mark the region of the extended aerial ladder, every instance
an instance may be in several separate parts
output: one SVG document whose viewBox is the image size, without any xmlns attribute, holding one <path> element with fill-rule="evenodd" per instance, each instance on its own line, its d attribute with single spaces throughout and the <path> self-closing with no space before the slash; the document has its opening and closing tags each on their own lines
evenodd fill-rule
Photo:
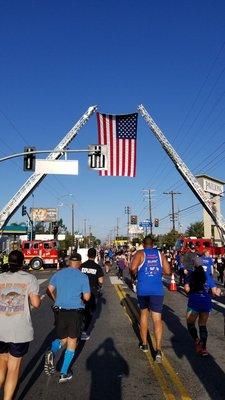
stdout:
<svg viewBox="0 0 225 400">
<path fill-rule="evenodd" d="M 0 212 L 0 230 L 2 230 L 12 216 L 28 197 L 39 184 L 45 178 L 46 174 L 42 174 L 34 172 L 22 186 L 6 205 Z M 96 110 L 98 106 L 92 106 L 88 108 L 88 109 L 73 127 L 64 137 L 55 148 L 52 153 L 49 154 L 46 159 L 49 160 L 56 160 L 60 158 L 63 154 L 63 150 L 66 150 L 67 147 L 77 134 L 81 127 L 84 126 L 90 117 Z"/>
<path fill-rule="evenodd" d="M 153 119 L 146 110 L 143 105 L 139 105 L 138 109 L 140 113 L 144 118 L 151 130 L 162 146 L 174 164 L 176 168 L 182 177 L 188 185 L 199 201 L 208 213 L 214 222 L 219 232 L 222 243 L 224 243 L 225 239 L 225 222 L 222 215 L 217 212 L 211 201 L 207 196 L 205 192 L 195 177 L 174 149 L 163 133 L 157 125 Z"/>
</svg>

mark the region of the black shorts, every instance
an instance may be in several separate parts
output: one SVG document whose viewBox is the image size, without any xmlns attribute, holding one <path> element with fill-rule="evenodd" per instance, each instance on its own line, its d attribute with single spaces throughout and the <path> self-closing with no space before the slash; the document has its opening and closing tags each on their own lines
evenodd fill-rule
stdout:
<svg viewBox="0 0 225 400">
<path fill-rule="evenodd" d="M 138 296 L 138 300 L 139 306 L 141 310 L 146 309 L 148 309 L 154 312 L 161 313 L 162 313 L 164 296 L 158 295 L 151 295 L 147 296 Z"/>
<path fill-rule="evenodd" d="M 68 337 L 72 338 L 76 338 L 80 336 L 83 323 L 84 314 L 83 310 L 61 310 L 57 313 L 56 322 L 56 330 L 57 336 L 59 339 L 63 339 Z"/>
<path fill-rule="evenodd" d="M 8 353 L 13 356 L 19 358 L 24 356 L 28 351 L 29 346 L 29 342 L 19 343 L 14 343 L 10 342 L 6 343 L 7 342 L 0 341 L 0 354 Z"/>
<path fill-rule="evenodd" d="M 91 296 L 90 300 L 85 303 L 85 311 L 87 311 L 93 313 L 96 309 L 96 305 L 97 301 L 96 300 L 96 296 L 92 293 L 91 292 Z"/>
</svg>

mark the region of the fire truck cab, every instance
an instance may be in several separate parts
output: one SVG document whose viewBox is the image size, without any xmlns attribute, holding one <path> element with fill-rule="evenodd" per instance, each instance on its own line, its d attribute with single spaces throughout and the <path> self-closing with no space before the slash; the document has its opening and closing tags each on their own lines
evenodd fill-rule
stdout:
<svg viewBox="0 0 225 400">
<path fill-rule="evenodd" d="M 175 244 L 175 249 L 176 251 L 180 251 L 182 253 L 186 253 L 190 251 L 191 244 L 192 245 L 194 245 L 197 252 L 201 254 L 206 250 L 208 250 L 212 256 L 216 256 L 219 254 L 224 254 L 224 247 L 220 247 L 214 246 L 212 240 L 207 238 L 186 237 L 182 237 L 178 238 Z"/>
<path fill-rule="evenodd" d="M 46 265 L 57 266 L 58 264 L 58 245 L 56 240 L 43 240 L 45 241 L 37 240 L 30 240 L 32 241 L 27 240 L 22 242 L 22 247 L 21 249 L 23 253 L 24 257 L 24 261 L 25 265 L 30 267 L 35 270 L 39 270 L 41 268 Z"/>
</svg>

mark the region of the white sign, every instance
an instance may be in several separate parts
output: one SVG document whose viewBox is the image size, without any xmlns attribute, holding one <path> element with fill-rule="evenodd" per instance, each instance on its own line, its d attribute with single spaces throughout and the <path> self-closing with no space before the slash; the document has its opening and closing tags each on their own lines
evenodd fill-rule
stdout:
<svg viewBox="0 0 225 400">
<path fill-rule="evenodd" d="M 223 185 L 211 180 L 204 179 L 203 182 L 203 187 L 205 191 L 210 193 L 218 195 L 223 196 Z"/>
<path fill-rule="evenodd" d="M 143 228 L 142 228 L 137 225 L 129 225 L 129 234 L 133 235 L 137 234 L 141 234 L 143 232 Z"/>
<path fill-rule="evenodd" d="M 78 175 L 78 160 L 46 160 L 38 159 L 36 160 L 35 171 L 36 173 L 45 174 L 61 174 L 74 175 Z"/>
<path fill-rule="evenodd" d="M 107 164 L 108 146 L 106 145 L 89 145 L 88 148 L 89 152 L 88 153 L 88 162 L 89 168 L 96 170 L 107 170 Z"/>
</svg>

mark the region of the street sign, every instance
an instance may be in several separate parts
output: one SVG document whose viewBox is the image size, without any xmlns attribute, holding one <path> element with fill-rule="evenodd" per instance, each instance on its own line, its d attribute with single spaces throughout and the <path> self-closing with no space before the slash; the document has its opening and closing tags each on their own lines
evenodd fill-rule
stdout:
<svg viewBox="0 0 225 400">
<path fill-rule="evenodd" d="M 78 160 L 53 160 L 37 159 L 36 162 L 35 172 L 41 174 L 59 174 L 74 175 L 78 175 Z"/>
<path fill-rule="evenodd" d="M 143 221 L 139 223 L 139 226 L 145 228 L 152 226 L 151 225 L 150 221 Z"/>
<path fill-rule="evenodd" d="M 89 145 L 88 148 L 89 152 L 88 153 L 88 162 L 89 168 L 93 169 L 94 170 L 107 170 L 107 162 L 108 146 L 106 145 Z"/>
</svg>

